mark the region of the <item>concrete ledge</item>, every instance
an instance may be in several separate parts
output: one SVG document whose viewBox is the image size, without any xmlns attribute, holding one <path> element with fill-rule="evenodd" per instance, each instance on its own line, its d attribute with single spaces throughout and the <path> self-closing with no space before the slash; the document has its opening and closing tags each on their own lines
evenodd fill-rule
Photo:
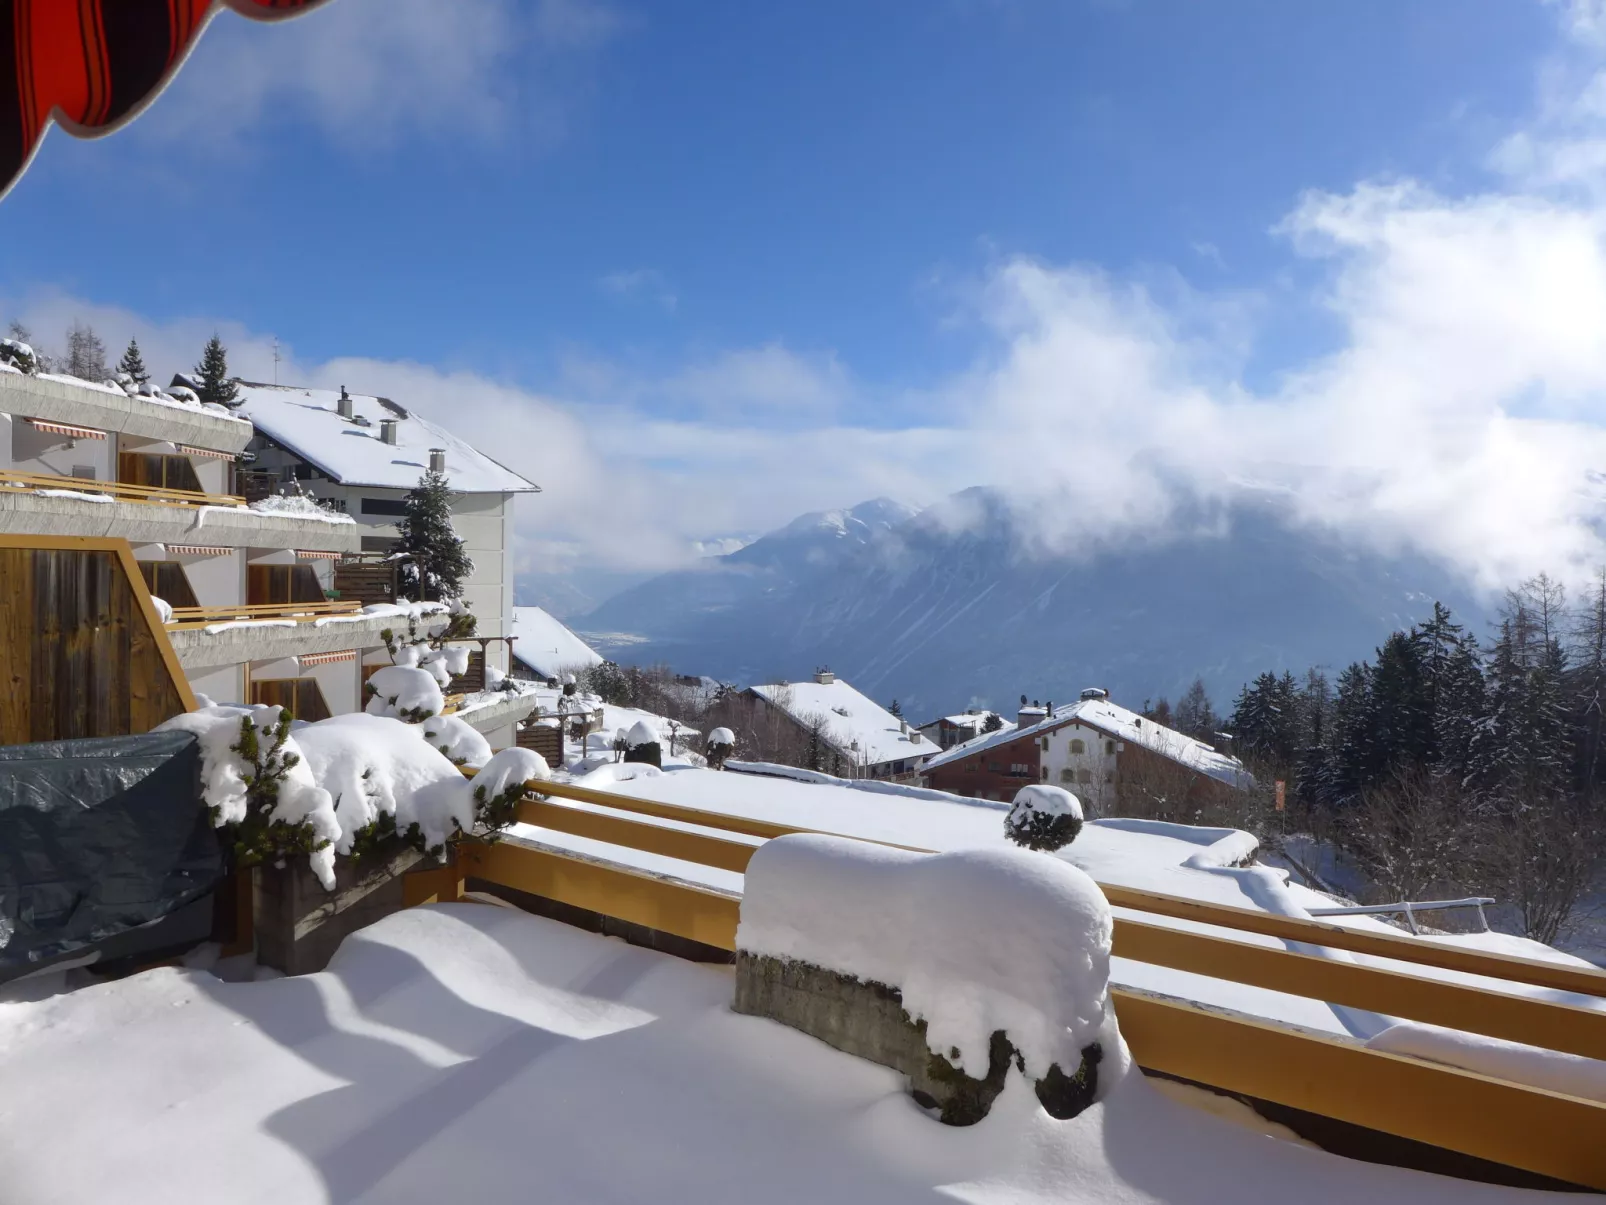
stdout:
<svg viewBox="0 0 1606 1205">
<path fill-rule="evenodd" d="M 237 548 L 253 547 L 341 552 L 360 551 L 361 536 L 356 523 L 334 523 L 237 507 L 175 506 L 115 501 L 93 502 L 81 498 L 40 495 L 31 489 L 0 486 L 0 530 L 25 531 L 33 534 L 126 538 L 133 544 L 180 543 Z"/>
<path fill-rule="evenodd" d="M 310 654 L 382 646 L 381 631 L 405 632 L 406 619 L 393 615 L 360 615 L 350 618 L 330 617 L 320 625 L 313 621 L 277 626 L 239 626 L 210 634 L 205 628 L 168 629 L 168 637 L 184 669 L 190 670 L 232 665 L 245 661 L 269 660 Z M 447 616 L 431 616 L 420 624 L 422 629 L 437 630 L 446 622 Z"/>
<path fill-rule="evenodd" d="M 210 412 L 135 397 L 86 384 L 0 372 L 0 412 L 142 437 L 177 442 L 236 454 L 244 449 L 255 431 L 251 423 Z"/>
<path fill-rule="evenodd" d="M 532 713 L 537 703 L 536 696 L 532 693 L 523 695 L 507 694 L 504 698 L 467 710 L 454 713 L 459 718 L 483 734 L 488 734 L 509 724 L 523 719 Z"/>
<path fill-rule="evenodd" d="M 774 1019 L 843 1051 L 904 1073 L 912 1096 L 925 1107 L 936 1109 L 945 1125 L 971 1125 L 983 1119 L 1003 1087 L 1011 1064 L 1020 1065 L 1019 1056 L 1002 1029 L 991 1034 L 988 1072 L 983 1079 L 972 1078 L 927 1044 L 925 1023 L 909 1017 L 896 987 L 864 981 L 810 964 L 737 951 L 734 1012 Z M 1063 1120 L 1076 1116 L 1093 1103 L 1102 1051 L 1097 1042 L 1083 1049 L 1080 1067 L 1068 1075 L 1056 1064 L 1035 1085 L 1037 1096 L 1050 1115 Z"/>
</svg>

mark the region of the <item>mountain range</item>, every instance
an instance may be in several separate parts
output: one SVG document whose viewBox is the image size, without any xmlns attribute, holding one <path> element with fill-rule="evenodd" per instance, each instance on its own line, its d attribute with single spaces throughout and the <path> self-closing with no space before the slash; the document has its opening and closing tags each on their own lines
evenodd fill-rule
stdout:
<svg viewBox="0 0 1606 1205">
<path fill-rule="evenodd" d="M 1182 524 L 1194 533 L 1068 555 L 1035 551 L 1028 519 L 998 491 L 977 486 L 922 512 L 882 497 L 845 510 L 810 513 L 744 547 L 626 589 L 571 623 L 603 654 L 634 664 L 666 663 L 677 670 L 743 683 L 800 678 L 825 664 L 884 704 L 897 697 L 906 713 L 921 720 L 978 705 L 1008 711 L 1021 694 L 1070 701 L 1081 688 L 1100 685 L 1129 706 L 1180 693 L 1201 676 L 1219 708 L 1227 708 L 1244 682 L 1264 670 L 1337 669 L 1370 653 L 1392 631 L 1430 614 L 1437 597 L 1481 635 L 1487 618 L 1477 599 L 1446 571 L 1418 557 L 1385 557 L 1291 524 L 1272 507 L 1243 507 L 1208 524 Z"/>
</svg>

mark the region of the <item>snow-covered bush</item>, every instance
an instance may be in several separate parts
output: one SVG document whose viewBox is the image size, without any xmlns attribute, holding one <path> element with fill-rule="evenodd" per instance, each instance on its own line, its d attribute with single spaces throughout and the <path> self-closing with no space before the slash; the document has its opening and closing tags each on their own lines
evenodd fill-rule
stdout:
<svg viewBox="0 0 1606 1205">
<path fill-rule="evenodd" d="M 0 361 L 8 364 L 26 374 L 36 374 L 39 370 L 39 358 L 29 344 L 13 338 L 0 338 Z"/>
<path fill-rule="evenodd" d="M 444 708 L 444 697 L 436 678 L 425 670 L 404 665 L 393 665 L 376 670 L 367 683 L 368 699 L 364 710 L 371 715 L 390 717 L 416 724 L 440 714 Z"/>
<path fill-rule="evenodd" d="M 709 768 L 716 770 L 723 770 L 726 759 L 735 751 L 735 735 L 728 727 L 717 727 L 709 734 L 705 754 Z"/>
<path fill-rule="evenodd" d="M 203 795 L 215 825 L 231 828 L 236 861 L 241 867 L 280 861 L 292 855 L 307 855 L 313 871 L 326 888 L 333 889 L 334 846 L 341 834 L 330 793 L 319 786 L 291 732 L 290 715 L 279 706 L 263 705 L 251 707 L 213 706 L 172 718 L 156 729 L 195 732 L 201 747 Z"/>
<path fill-rule="evenodd" d="M 455 765 L 464 766 L 483 767 L 492 760 L 492 751 L 485 737 L 465 721 L 453 716 L 434 716 L 424 721 L 421 727 L 421 734 L 426 742 L 436 749 Z"/>
<path fill-rule="evenodd" d="M 550 771 L 545 759 L 535 751 L 514 746 L 500 751 L 491 758 L 468 785 L 472 793 L 474 823 L 481 829 L 486 840 L 499 840 L 500 830 L 517 820 L 517 809 L 527 790 L 526 783 L 550 779 Z"/>
<path fill-rule="evenodd" d="M 1005 835 L 1014 843 L 1028 849 L 1051 852 L 1071 843 L 1083 828 L 1083 813 L 1079 800 L 1069 792 L 1059 787 L 1043 784 L 1033 784 L 1022 788 L 1016 795 L 1005 821 Z"/>
<path fill-rule="evenodd" d="M 662 752 L 659 734 L 644 720 L 638 720 L 625 736 L 625 748 L 622 761 L 649 764 L 659 768 L 662 764 Z"/>
</svg>

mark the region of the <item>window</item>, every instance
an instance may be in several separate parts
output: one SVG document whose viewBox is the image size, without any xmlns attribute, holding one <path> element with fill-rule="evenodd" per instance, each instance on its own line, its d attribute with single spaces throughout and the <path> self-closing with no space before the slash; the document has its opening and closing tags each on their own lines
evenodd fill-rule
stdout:
<svg viewBox="0 0 1606 1205">
<path fill-rule="evenodd" d="M 1049 738 L 1045 736 L 1041 738 L 1041 749 L 1046 752 L 1049 748 Z"/>
<path fill-rule="evenodd" d="M 325 595 L 312 568 L 305 565 L 248 565 L 248 605 L 259 605 L 324 602 Z"/>
<path fill-rule="evenodd" d="M 174 562 L 153 562 L 146 561 L 137 563 L 151 595 L 162 599 L 174 607 L 195 607 L 199 605 L 181 564 Z"/>
<path fill-rule="evenodd" d="M 1070 754 L 1077 755 L 1085 754 L 1086 750 L 1085 742 L 1079 738 L 1075 738 L 1070 741 Z"/>
<path fill-rule="evenodd" d="M 398 541 L 391 537 L 362 535 L 361 540 L 361 552 L 375 552 L 389 555 L 396 548 Z"/>
<path fill-rule="evenodd" d="M 315 678 L 254 680 L 251 684 L 252 703 L 283 706 L 294 718 L 310 722 L 330 718 L 330 712 Z"/>
<path fill-rule="evenodd" d="M 1044 766 L 1041 771 L 1041 777 L 1044 782 L 1047 782 L 1049 778 L 1049 771 L 1048 767 Z"/>
<path fill-rule="evenodd" d="M 187 456 L 123 451 L 118 454 L 118 481 L 125 484 L 197 492 L 204 492 L 190 460 Z"/>
<path fill-rule="evenodd" d="M 1060 783 L 1068 785 L 1075 781 L 1075 773 L 1071 768 L 1061 769 L 1060 776 Z"/>
<path fill-rule="evenodd" d="M 368 515 L 399 516 L 406 515 L 406 504 L 404 499 L 386 499 L 363 497 L 361 501 L 361 513 Z"/>
<path fill-rule="evenodd" d="M 1028 777 L 1031 773 L 1031 767 L 1029 763 L 1013 763 L 1010 767 L 1009 775 L 1019 777 Z"/>
<path fill-rule="evenodd" d="M 1088 784 L 1092 782 L 1091 772 L 1086 769 L 1081 769 L 1076 772 L 1076 780 L 1078 784 Z"/>
</svg>

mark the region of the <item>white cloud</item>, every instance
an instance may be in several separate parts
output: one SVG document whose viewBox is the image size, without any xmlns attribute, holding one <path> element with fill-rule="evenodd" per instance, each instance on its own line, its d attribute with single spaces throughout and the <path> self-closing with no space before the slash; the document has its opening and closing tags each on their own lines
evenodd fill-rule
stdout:
<svg viewBox="0 0 1606 1205">
<path fill-rule="evenodd" d="M 337 0 L 298 19 L 262 24 L 225 11 L 210 24 L 168 92 L 135 127 L 143 136 L 209 150 L 231 146 L 242 132 L 285 114 L 307 121 L 350 149 L 390 143 L 405 132 L 442 138 L 501 139 L 516 130 L 527 140 L 547 141 L 561 134 L 573 75 L 563 67 L 619 30 L 618 17 L 594 0 L 540 0 L 532 6 L 501 0 L 462 4 L 428 0 Z"/>
<path fill-rule="evenodd" d="M 882 430 L 857 416 L 885 414 L 911 401 L 859 379 L 829 351 L 800 352 L 780 342 L 696 353 L 666 368 L 572 355 L 546 392 L 425 365 L 354 359 L 299 364 L 288 347 L 280 378 L 389 394 L 435 418 L 541 484 L 546 492 L 519 507 L 523 564 L 560 572 L 574 566 L 653 569 L 681 562 L 707 539 L 771 528 L 805 510 L 844 505 L 883 493 L 920 504 L 972 483 L 1006 484 L 1019 492 L 1041 546 L 1062 549 L 1166 534 L 1216 503 L 1275 497 L 1298 518 L 1386 549 L 1413 547 L 1492 587 L 1536 571 L 1582 572 L 1606 555 L 1606 190 L 1580 186 L 1581 172 L 1554 167 L 1561 149 L 1606 136 L 1600 61 L 1576 69 L 1570 94 L 1550 76 L 1534 121 L 1518 134 L 1535 156 L 1480 192 L 1452 196 L 1405 178 L 1290 198 L 1290 213 L 1270 236 L 1322 271 L 1320 290 L 1291 300 L 1326 307 L 1338 328 L 1333 348 L 1292 366 L 1272 385 L 1251 386 L 1243 372 L 1264 309 L 1241 295 L 1190 291 L 1175 278 L 1122 279 L 1090 267 L 1005 258 L 977 284 L 966 321 L 985 332 L 987 351 L 969 370 L 919 398 L 925 426 Z M 58 296 L 40 296 L 20 311 L 47 347 L 75 316 L 92 321 L 115 350 L 136 331 L 154 368 L 192 364 L 212 321 L 159 324 Z M 265 380 L 273 372 L 264 337 L 222 323 L 238 370 Z M 655 283 L 627 271 L 609 287 L 627 294 Z M 1583 33 L 1568 53 L 1592 54 Z"/>
<path fill-rule="evenodd" d="M 599 279 L 598 286 L 604 293 L 623 299 L 650 299 L 668 312 L 674 313 L 679 300 L 661 273 L 654 269 L 635 269 L 618 271 L 606 274 Z"/>
</svg>

